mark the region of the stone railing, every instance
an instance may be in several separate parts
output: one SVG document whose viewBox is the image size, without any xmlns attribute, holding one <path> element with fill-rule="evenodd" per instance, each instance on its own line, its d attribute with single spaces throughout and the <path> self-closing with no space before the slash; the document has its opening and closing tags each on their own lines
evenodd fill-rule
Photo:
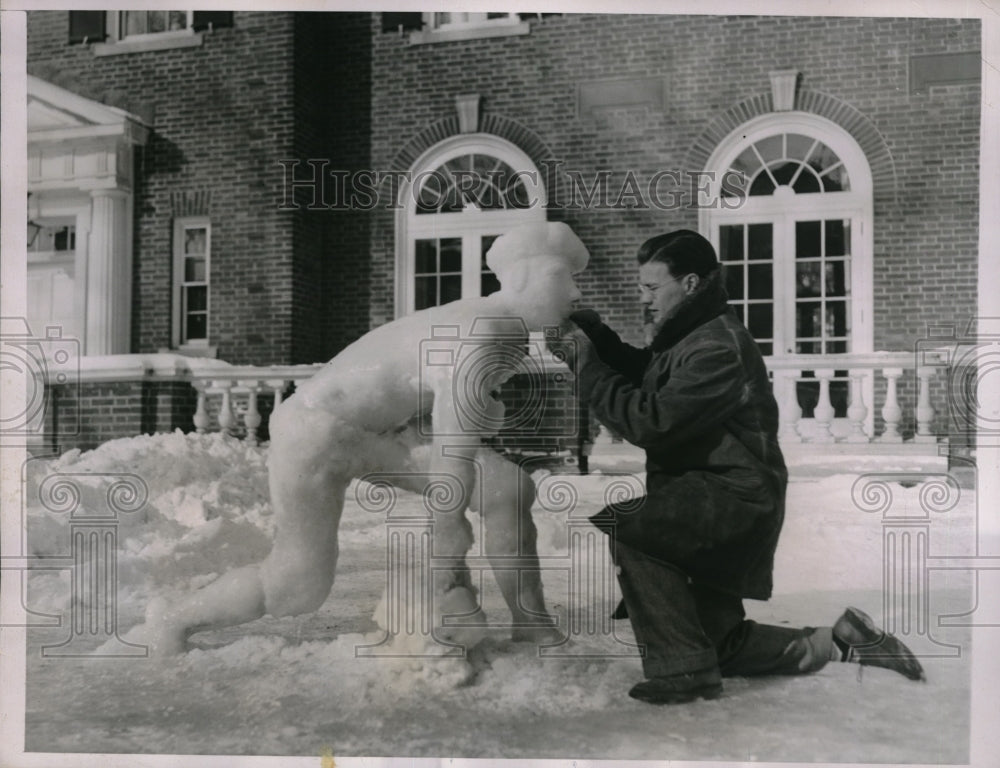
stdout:
<svg viewBox="0 0 1000 768">
<path fill-rule="evenodd" d="M 883 352 L 819 355 L 791 355 L 766 358 L 766 364 L 773 377 L 775 394 L 778 401 L 780 423 L 779 438 L 784 442 L 845 443 L 903 443 L 903 436 L 900 428 L 904 415 L 898 396 L 898 382 L 908 372 L 915 371 L 918 383 L 915 407 L 916 427 L 913 441 L 919 443 L 936 443 L 940 437 L 932 431 L 936 413 L 931 400 L 931 383 L 934 377 L 947 373 L 945 356 L 925 351 L 918 365 L 916 356 L 911 352 Z M 830 384 L 842 370 L 847 372 L 849 400 L 846 415 L 848 433 L 837 436 L 833 431 L 835 412 L 830 395 Z M 819 383 L 818 401 L 814 409 L 812 423 L 807 430 L 798 396 L 799 382 Z M 879 379 L 885 382 L 885 393 L 879 409 L 875 410 L 877 403 L 867 401 L 877 390 L 874 385 Z M 885 428 L 879 436 L 874 435 L 874 416 L 876 412 L 881 416 Z M 805 376 L 806 371 L 812 373 L 812 377 Z"/>
<path fill-rule="evenodd" d="M 292 383 L 311 378 L 323 364 L 306 365 L 276 366 L 234 366 L 191 374 L 191 383 L 197 392 L 197 403 L 194 421 L 196 432 L 203 433 L 212 429 L 212 412 L 216 409 L 208 407 L 210 399 L 218 398 L 217 421 L 219 430 L 228 434 L 237 430 L 240 420 L 245 429 L 247 442 L 256 446 L 262 418 L 258 403 L 262 395 L 273 395 L 275 407 L 281 402 L 288 388 Z"/>
</svg>

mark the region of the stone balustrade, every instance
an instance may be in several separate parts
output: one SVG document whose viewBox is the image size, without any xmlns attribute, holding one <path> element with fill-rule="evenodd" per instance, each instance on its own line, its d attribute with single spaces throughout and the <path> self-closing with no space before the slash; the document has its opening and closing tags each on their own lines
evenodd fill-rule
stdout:
<svg viewBox="0 0 1000 768">
<path fill-rule="evenodd" d="M 899 380 L 915 371 L 917 381 L 917 398 L 914 409 L 916 425 L 913 441 L 917 443 L 936 443 L 940 437 L 933 431 L 936 411 L 932 404 L 931 385 L 933 378 L 947 374 L 946 357 L 925 351 L 918 362 L 913 352 L 882 352 L 818 355 L 789 355 L 766 358 L 765 362 L 771 374 L 779 407 L 779 437 L 783 443 L 903 443 L 904 413 L 899 400 Z M 844 380 L 843 371 L 848 381 L 847 431 L 834 432 L 835 411 L 830 392 L 831 384 L 835 379 Z M 800 382 L 818 383 L 818 398 L 811 421 L 804 419 L 799 397 Z M 880 380 L 885 383 L 882 404 L 868 401 L 882 390 L 874 385 Z M 880 415 L 885 426 L 880 435 L 874 435 L 874 413 Z"/>
<path fill-rule="evenodd" d="M 231 434 L 238 430 L 240 420 L 245 429 L 247 442 L 253 445 L 258 444 L 258 434 L 262 421 L 259 402 L 262 395 L 273 395 L 275 407 L 281 402 L 290 384 L 312 377 L 323 364 L 279 366 L 236 366 L 192 374 L 191 383 L 197 392 L 197 403 L 194 419 L 196 432 L 203 433 L 212 429 L 212 420 L 209 398 L 218 398 L 217 423 L 220 431 Z"/>
</svg>

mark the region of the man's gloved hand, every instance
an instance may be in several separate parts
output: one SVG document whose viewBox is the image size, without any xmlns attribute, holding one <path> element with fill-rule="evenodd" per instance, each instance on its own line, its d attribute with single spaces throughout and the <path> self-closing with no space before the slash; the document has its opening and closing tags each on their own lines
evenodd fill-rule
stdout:
<svg viewBox="0 0 1000 768">
<path fill-rule="evenodd" d="M 589 338 L 580 327 L 571 323 L 567 323 L 571 330 L 562 332 L 561 336 L 557 339 L 549 339 L 546 344 L 549 350 L 556 359 L 566 363 L 571 370 L 576 371 L 588 361 L 592 356 L 596 356 L 596 352 L 592 343 Z"/>
<path fill-rule="evenodd" d="M 595 310 L 587 308 L 578 310 L 570 314 L 569 318 L 579 327 L 585 332 L 589 333 L 599 327 L 602 323 L 600 316 Z"/>
</svg>

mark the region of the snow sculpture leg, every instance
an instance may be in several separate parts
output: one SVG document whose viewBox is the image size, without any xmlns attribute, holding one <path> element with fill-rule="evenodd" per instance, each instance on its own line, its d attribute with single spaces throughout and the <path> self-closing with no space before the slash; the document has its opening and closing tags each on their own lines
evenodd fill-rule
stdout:
<svg viewBox="0 0 1000 768">
<path fill-rule="evenodd" d="M 359 456 L 357 433 L 339 422 L 333 414 L 301 407 L 289 400 L 272 414 L 269 480 L 278 533 L 271 552 L 262 563 L 236 569 L 171 605 L 161 599 L 152 601 L 147 609 L 145 626 L 137 627 L 129 636 L 150 644 L 154 655 L 164 656 L 183 652 L 187 637 L 194 632 L 245 623 L 265 615 L 284 616 L 314 611 L 324 602 L 332 587 L 338 551 L 337 532 L 346 490 Z"/>
<path fill-rule="evenodd" d="M 480 470 L 480 489 L 473 497 L 485 522 L 483 549 L 489 560 L 495 577 L 512 616 L 512 639 L 541 641 L 559 638 L 554 621 L 545 608 L 541 578 L 538 568 L 536 540 L 537 534 L 530 512 L 535 498 L 535 486 L 527 472 L 492 450 L 482 449 L 476 454 Z"/>
</svg>

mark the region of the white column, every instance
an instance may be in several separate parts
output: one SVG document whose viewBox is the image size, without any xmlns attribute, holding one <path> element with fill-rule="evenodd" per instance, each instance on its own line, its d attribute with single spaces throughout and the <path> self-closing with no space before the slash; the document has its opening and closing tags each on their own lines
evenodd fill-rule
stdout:
<svg viewBox="0 0 1000 768">
<path fill-rule="evenodd" d="M 130 244 L 128 240 L 131 195 L 123 190 L 104 189 L 91 191 L 91 222 L 88 248 L 85 347 L 85 355 L 124 354 L 130 352 L 131 286 L 132 272 Z"/>
</svg>

